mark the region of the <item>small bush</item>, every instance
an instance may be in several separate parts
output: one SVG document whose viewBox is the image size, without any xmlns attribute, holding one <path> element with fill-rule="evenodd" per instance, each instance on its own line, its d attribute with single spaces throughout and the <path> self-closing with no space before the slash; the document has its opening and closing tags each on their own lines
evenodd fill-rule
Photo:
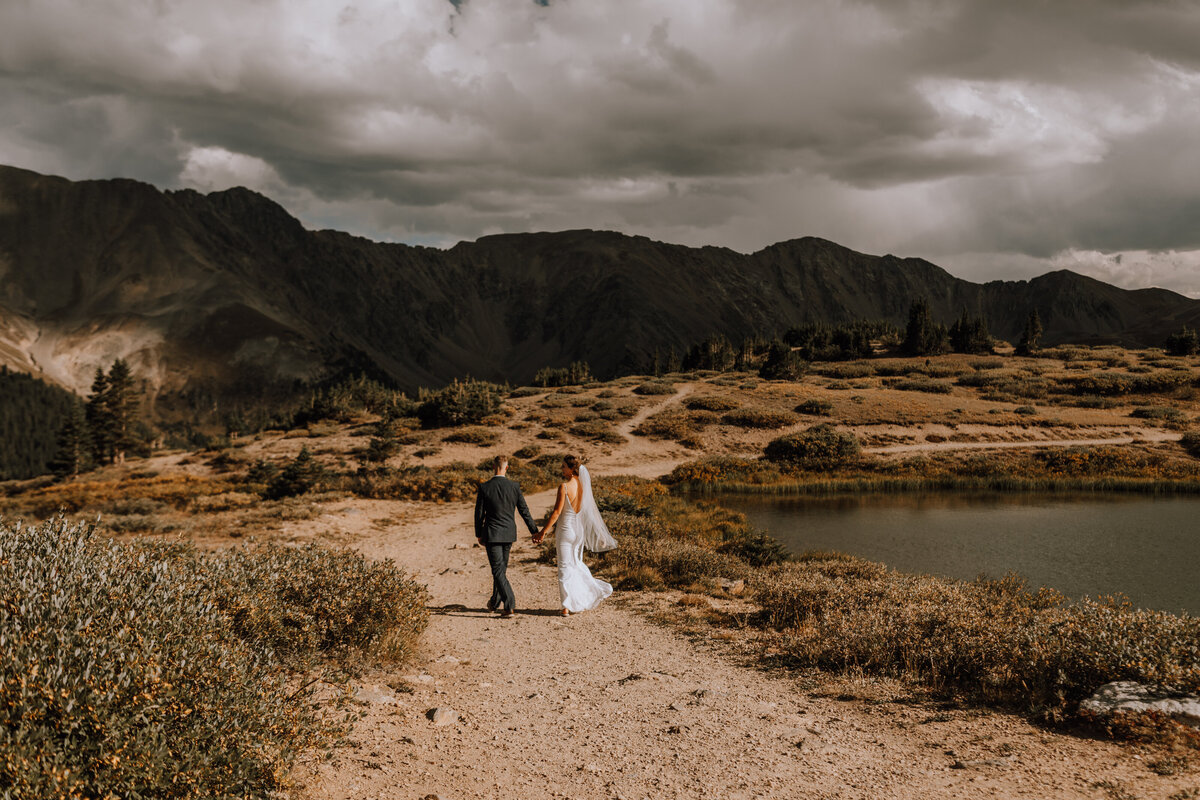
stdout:
<svg viewBox="0 0 1200 800">
<path fill-rule="evenodd" d="M 1130 414 L 1131 417 L 1143 419 L 1160 420 L 1171 422 L 1176 422 L 1185 418 L 1184 412 L 1174 407 L 1158 406 L 1153 407 L 1139 407 L 1134 409 Z"/>
<path fill-rule="evenodd" d="M 457 381 L 424 398 L 416 411 L 416 415 L 426 427 L 442 427 L 475 424 L 496 413 L 502 408 L 504 396 L 508 393 L 505 387 L 488 382 L 473 380 Z"/>
<path fill-rule="evenodd" d="M 771 461 L 805 469 L 824 469 L 852 462 L 858 459 L 862 450 L 858 439 L 849 433 L 840 431 L 825 422 L 800 432 L 775 439 L 766 446 L 764 454 Z"/>
<path fill-rule="evenodd" d="M 634 393 L 640 395 L 652 396 L 659 395 L 669 395 L 674 394 L 676 390 L 672 384 L 664 382 L 653 381 L 642 383 L 633 389 Z"/>
<path fill-rule="evenodd" d="M 1066 390 L 1071 393 L 1081 395 L 1115 396 L 1134 394 L 1154 394 L 1169 393 L 1190 383 L 1192 379 L 1190 372 L 1179 370 L 1151 371 L 1144 374 L 1132 374 L 1108 373 L 1065 378 L 1063 382 Z"/>
<path fill-rule="evenodd" d="M 324 470 L 313 458 L 307 447 L 302 447 L 300 453 L 285 465 L 281 471 L 267 484 L 263 496 L 268 499 L 278 499 L 303 494 L 313 489 L 324 474 Z"/>
<path fill-rule="evenodd" d="M 619 444 L 625 441 L 607 422 L 599 420 L 578 421 L 568 430 L 573 435 L 611 444 Z"/>
<path fill-rule="evenodd" d="M 833 403 L 827 400 L 815 399 L 810 399 L 798 405 L 795 409 L 796 412 L 807 415 L 816 416 L 831 416 L 834 407 Z"/>
<path fill-rule="evenodd" d="M 1031 416 L 1037 414 L 1037 408 L 1031 405 L 1022 405 L 1013 409 L 1014 413 L 1021 415 Z"/>
<path fill-rule="evenodd" d="M 1194 457 L 1200 458 L 1200 431 L 1188 431 L 1183 434 L 1180 439 L 1180 444 L 1188 453 Z"/>
<path fill-rule="evenodd" d="M 499 440 L 499 435 L 495 430 L 484 427 L 468 427 L 454 431 L 442 439 L 446 443 L 462 443 L 480 446 L 492 446 Z"/>
<path fill-rule="evenodd" d="M 908 379 L 906 380 L 897 380 L 888 384 L 890 388 L 905 391 L 910 391 L 930 393 L 947 394 L 951 393 L 953 388 L 951 384 L 944 381 L 929 379 Z"/>
<path fill-rule="evenodd" d="M 721 419 L 724 424 L 746 428 L 769 429 L 776 429 L 793 425 L 799 421 L 794 414 L 787 412 L 777 412 L 749 409 L 742 409 L 727 413 Z"/>
</svg>

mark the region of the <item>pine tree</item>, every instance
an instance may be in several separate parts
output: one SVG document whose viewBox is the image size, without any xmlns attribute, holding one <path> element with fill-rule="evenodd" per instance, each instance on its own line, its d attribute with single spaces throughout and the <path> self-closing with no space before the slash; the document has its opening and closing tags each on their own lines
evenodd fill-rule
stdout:
<svg viewBox="0 0 1200 800">
<path fill-rule="evenodd" d="M 992 339 L 988 331 L 985 318 L 981 317 L 975 318 L 971 317 L 964 305 L 960 318 L 951 327 L 949 331 L 949 340 L 953 351 L 959 353 L 993 353 Z"/>
<path fill-rule="evenodd" d="M 134 413 L 136 402 L 133 387 L 133 378 L 127 363 L 122 359 L 117 359 L 110 368 L 107 378 L 107 422 L 109 426 L 112 451 L 112 459 L 114 463 L 123 463 L 126 452 L 136 444 L 133 434 Z"/>
<path fill-rule="evenodd" d="M 1029 356 L 1036 352 L 1040 346 L 1040 340 L 1043 333 L 1043 327 L 1036 308 L 1029 315 L 1022 335 L 1015 349 L 1016 355 Z"/>
<path fill-rule="evenodd" d="M 759 371 L 759 376 L 766 379 L 798 380 L 805 372 L 807 368 L 807 362 L 802 358 L 800 353 L 795 351 L 787 344 L 779 340 L 774 340 L 769 347 L 766 358 Z"/>
<path fill-rule="evenodd" d="M 109 423 L 108 400 L 108 380 L 102 367 L 97 367 L 89 398 L 86 403 L 85 416 L 89 437 L 92 460 L 98 464 L 108 463 L 113 449 L 111 439 L 111 427 Z"/>
<path fill-rule="evenodd" d="M 680 357 L 676 350 L 672 347 L 667 356 L 665 364 L 665 373 L 675 373 L 680 371 L 682 367 Z"/>
<path fill-rule="evenodd" d="M 921 356 L 936 354 L 945 351 L 947 335 L 945 327 L 934 323 L 931 314 L 927 300 L 922 297 L 911 303 L 905 338 L 901 346 L 902 350 L 908 355 Z"/>
<path fill-rule="evenodd" d="M 1185 326 L 1181 330 L 1171 334 L 1166 341 L 1164 349 L 1171 355 L 1180 356 L 1195 355 L 1200 352 L 1200 336 L 1195 329 L 1190 329 Z"/>
<path fill-rule="evenodd" d="M 82 406 L 76 402 L 71 407 L 57 436 L 56 453 L 48 465 L 52 472 L 59 477 L 74 477 L 87 466 L 90 445 L 86 420 Z"/>
<path fill-rule="evenodd" d="M 376 426 L 374 436 L 370 441 L 365 456 L 368 461 L 380 463 L 385 462 L 397 453 L 400 445 L 398 440 L 395 423 L 395 419 L 392 414 L 385 412 L 384 416 Z"/>
</svg>

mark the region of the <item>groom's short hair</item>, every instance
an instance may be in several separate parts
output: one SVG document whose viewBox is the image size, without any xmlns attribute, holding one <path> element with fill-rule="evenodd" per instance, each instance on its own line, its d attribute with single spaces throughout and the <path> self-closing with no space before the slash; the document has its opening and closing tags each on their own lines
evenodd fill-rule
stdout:
<svg viewBox="0 0 1200 800">
<path fill-rule="evenodd" d="M 509 463 L 509 457 L 506 455 L 497 455 L 493 460 L 493 469 L 498 470 Z"/>
</svg>

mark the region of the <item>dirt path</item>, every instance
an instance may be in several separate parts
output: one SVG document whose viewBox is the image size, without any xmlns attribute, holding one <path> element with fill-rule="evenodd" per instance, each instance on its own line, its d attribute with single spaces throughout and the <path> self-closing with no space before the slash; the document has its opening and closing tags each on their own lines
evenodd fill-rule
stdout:
<svg viewBox="0 0 1200 800">
<path fill-rule="evenodd" d="M 430 587 L 433 615 L 418 662 L 397 673 L 378 672 L 365 676 L 358 693 L 364 714 L 352 734 L 353 746 L 337 750 L 329 761 L 314 756 L 297 770 L 308 797 L 336 799 L 507 798 L 720 798 L 1104 798 L 1119 789 L 1140 797 L 1163 798 L 1200 780 L 1154 776 L 1134 748 L 1049 733 L 1011 716 L 891 702 L 842 701 L 814 696 L 798 681 L 744 666 L 649 619 L 638 607 L 663 600 L 620 593 L 593 612 L 560 619 L 554 568 L 532 562 L 536 551 L 526 538 L 515 547 L 510 574 L 522 613 L 503 621 L 481 609 L 491 585 L 484 555 L 472 546 L 471 506 L 347 500 L 309 524 L 333 526 L 356 536 L 357 546 L 371 557 L 393 557 Z M 441 726 L 426 716 L 434 708 L 452 709 L 457 718 Z M 552 491 L 529 497 L 535 515 L 549 509 Z"/>
<path fill-rule="evenodd" d="M 882 455 L 921 452 L 933 452 L 963 450 L 1018 448 L 1039 448 L 1128 444 L 1136 442 L 1149 443 L 1179 441 L 1180 434 L 1159 430 L 1149 429 L 1132 435 L 1108 438 L 1076 439 L 1058 439 L 985 442 L 929 442 L 864 448 L 864 452 Z"/>
<path fill-rule="evenodd" d="M 681 463 L 693 457 L 685 447 L 672 442 L 655 442 L 631 433 L 646 419 L 672 405 L 678 404 L 695 391 L 698 384 L 694 383 L 679 384 L 675 393 L 641 409 L 633 416 L 616 427 L 616 431 L 627 440 L 610 455 L 593 458 L 591 466 L 595 471 L 624 474 L 652 478 L 668 473 Z"/>
</svg>

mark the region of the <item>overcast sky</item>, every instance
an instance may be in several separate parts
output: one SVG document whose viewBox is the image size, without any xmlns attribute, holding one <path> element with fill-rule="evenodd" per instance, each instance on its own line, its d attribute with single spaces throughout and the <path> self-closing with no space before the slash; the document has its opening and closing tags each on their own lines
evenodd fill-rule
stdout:
<svg viewBox="0 0 1200 800">
<path fill-rule="evenodd" d="M 600 227 L 688 245 L 722 245 L 746 252 L 801 235 L 821 236 L 865 252 L 925 257 L 970 280 L 1026 277 L 1065 267 L 1129 287 L 1158 285 L 1200 297 L 1200 2 L 1071 0 L 827 0 L 345 0 L 0 0 L 0 162 L 73 178 L 128 176 L 166 188 L 221 189 L 241 184 L 272 196 L 311 227 L 332 227 L 379 239 L 443 246 L 492 233 Z"/>
</svg>

